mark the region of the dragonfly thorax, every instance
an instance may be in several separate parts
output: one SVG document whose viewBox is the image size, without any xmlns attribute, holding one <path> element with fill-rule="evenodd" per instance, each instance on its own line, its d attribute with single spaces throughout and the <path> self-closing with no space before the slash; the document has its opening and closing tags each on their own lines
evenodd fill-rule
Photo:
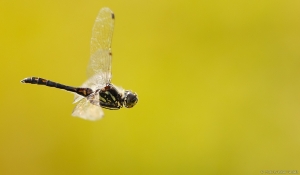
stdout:
<svg viewBox="0 0 300 175">
<path fill-rule="evenodd" d="M 104 108 L 111 109 L 119 109 L 123 107 L 123 100 L 122 95 L 115 86 L 111 84 L 107 84 L 106 86 L 99 91 L 99 94 L 100 106 Z"/>
<path fill-rule="evenodd" d="M 134 106 L 137 102 L 138 101 L 137 96 L 136 94 L 132 92 L 127 90 L 125 91 L 120 88 L 115 87 L 113 84 L 107 84 L 106 86 L 99 91 L 99 94 L 100 106 L 107 109 L 113 109 L 111 110 L 123 108 L 121 107 L 125 106 L 126 108 L 130 108 Z"/>
</svg>

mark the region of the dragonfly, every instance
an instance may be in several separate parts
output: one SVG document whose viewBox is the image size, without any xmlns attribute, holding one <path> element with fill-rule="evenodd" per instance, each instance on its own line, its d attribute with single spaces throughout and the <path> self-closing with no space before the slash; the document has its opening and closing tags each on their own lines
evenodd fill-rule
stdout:
<svg viewBox="0 0 300 175">
<path fill-rule="evenodd" d="M 104 115 L 102 108 L 113 110 L 117 110 L 123 107 L 131 108 L 137 104 L 138 100 L 137 94 L 129 90 L 126 90 L 111 83 L 112 73 L 111 74 L 112 52 L 111 47 L 115 16 L 112 10 L 106 7 L 100 10 L 93 26 L 90 49 L 90 58 L 87 69 L 87 80 L 79 87 L 68 86 L 46 79 L 38 77 L 28 77 L 22 80 L 21 83 L 27 83 L 47 86 L 65 90 L 75 94 L 74 103 L 77 103 L 72 113 L 73 116 L 88 120 L 96 120 L 101 119 Z"/>
</svg>

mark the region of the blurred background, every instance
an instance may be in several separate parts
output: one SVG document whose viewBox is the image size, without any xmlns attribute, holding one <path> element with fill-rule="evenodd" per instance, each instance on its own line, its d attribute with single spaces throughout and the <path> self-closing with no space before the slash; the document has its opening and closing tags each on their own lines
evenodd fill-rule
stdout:
<svg viewBox="0 0 300 175">
<path fill-rule="evenodd" d="M 300 0 L 211 1 L 192 0 L 188 1 L 136 1 L 95 0 L 87 1 L 41 1 L 1 0 L 0 5 L 1 91 L 0 110 L 0 174 L 6 175 L 49 175 L 114 174 L 131 175 L 135 174 L 156 175 L 214 174 L 249 175 L 265 173 L 270 170 L 300 170 L 300 82 Z M 134 108 L 115 111 L 105 110 L 105 117 L 101 120 L 94 122 L 72 117 L 71 113 L 74 107 L 72 93 L 47 87 L 19 83 L 21 79 L 31 76 L 38 76 L 69 85 L 80 86 L 86 79 L 86 68 L 88 63 L 91 32 L 94 21 L 100 9 L 106 6 L 114 11 L 116 18 L 112 48 L 113 52 L 113 83 L 137 92 L 139 96 L 139 102 Z"/>
</svg>

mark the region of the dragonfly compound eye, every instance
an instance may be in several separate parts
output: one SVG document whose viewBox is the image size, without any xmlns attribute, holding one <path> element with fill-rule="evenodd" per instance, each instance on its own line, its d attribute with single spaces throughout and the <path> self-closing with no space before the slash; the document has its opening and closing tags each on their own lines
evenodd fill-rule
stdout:
<svg viewBox="0 0 300 175">
<path fill-rule="evenodd" d="M 137 94 L 134 93 L 130 91 L 125 91 L 124 106 L 127 108 L 132 108 L 138 101 L 138 99 Z"/>
</svg>

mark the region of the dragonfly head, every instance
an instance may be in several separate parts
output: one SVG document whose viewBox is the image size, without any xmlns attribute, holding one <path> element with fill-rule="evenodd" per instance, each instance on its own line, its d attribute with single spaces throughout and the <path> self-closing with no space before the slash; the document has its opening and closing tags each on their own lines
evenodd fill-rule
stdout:
<svg viewBox="0 0 300 175">
<path fill-rule="evenodd" d="M 137 94 L 130 91 L 126 90 L 124 94 L 124 106 L 127 108 L 132 108 L 138 101 L 138 99 Z"/>
</svg>

